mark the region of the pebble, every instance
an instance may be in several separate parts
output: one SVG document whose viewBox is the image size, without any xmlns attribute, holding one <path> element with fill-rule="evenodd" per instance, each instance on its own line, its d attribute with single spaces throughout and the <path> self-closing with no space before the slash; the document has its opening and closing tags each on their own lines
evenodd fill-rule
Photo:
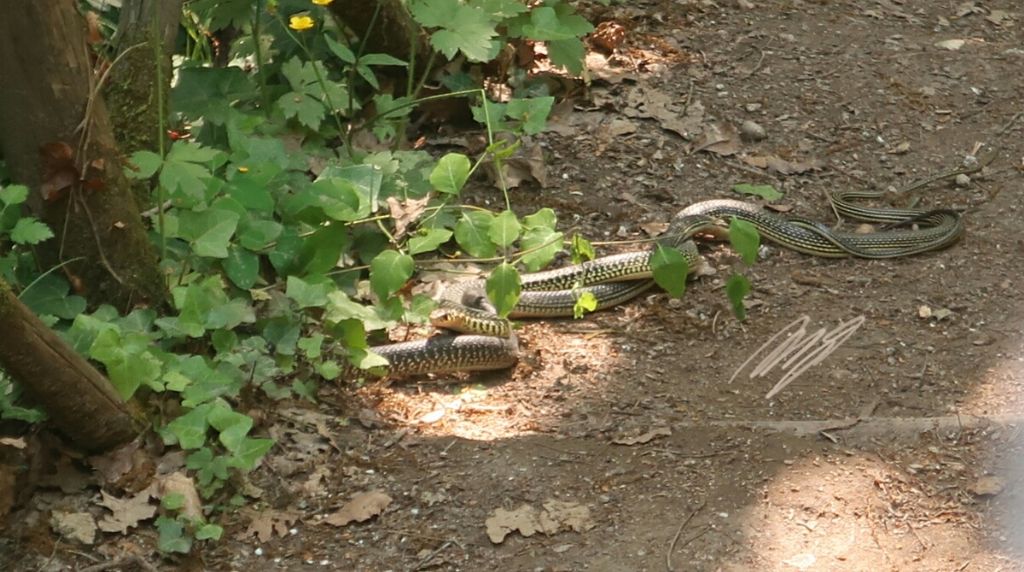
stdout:
<svg viewBox="0 0 1024 572">
<path fill-rule="evenodd" d="M 961 173 L 956 176 L 955 180 L 955 184 L 959 187 L 963 188 L 969 186 L 971 182 L 971 178 L 967 174 Z"/>
<path fill-rule="evenodd" d="M 751 120 L 746 120 L 741 124 L 740 133 L 742 138 L 747 141 L 759 141 L 766 138 L 766 130 L 759 124 Z"/>
</svg>

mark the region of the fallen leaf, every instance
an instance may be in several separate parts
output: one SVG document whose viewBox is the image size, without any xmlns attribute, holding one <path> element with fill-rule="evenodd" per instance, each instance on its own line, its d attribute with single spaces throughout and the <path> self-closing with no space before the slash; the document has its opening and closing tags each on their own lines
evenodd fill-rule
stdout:
<svg viewBox="0 0 1024 572">
<path fill-rule="evenodd" d="M 79 171 L 74 161 L 74 153 L 70 145 L 61 141 L 45 143 L 39 148 L 39 152 L 42 175 L 39 191 L 44 200 L 53 201 L 64 195 L 63 191 L 72 187 L 79 180 Z"/>
<path fill-rule="evenodd" d="M 994 496 L 1002 492 L 1005 487 L 1006 483 L 1003 479 L 995 476 L 987 475 L 979 478 L 970 486 L 969 490 L 976 496 Z"/>
<path fill-rule="evenodd" d="M 823 165 L 822 161 L 818 159 L 811 159 L 799 161 L 788 161 L 774 155 L 756 155 L 752 156 L 744 156 L 741 160 L 745 163 L 752 166 L 763 169 L 770 169 L 784 175 L 801 174 L 808 171 L 820 169 Z"/>
<path fill-rule="evenodd" d="M 12 447 L 18 449 L 23 449 L 28 445 L 23 438 L 14 438 L 4 437 L 0 439 L 0 446 L 5 446 Z"/>
<path fill-rule="evenodd" d="M 515 188 L 521 186 L 523 182 L 533 180 L 542 188 L 546 188 L 548 183 L 547 172 L 547 166 L 544 160 L 543 150 L 539 144 L 534 144 L 523 148 L 513 156 L 502 161 L 504 179 L 507 188 Z M 495 185 L 500 187 L 500 180 L 494 174 L 492 163 L 487 161 L 488 173 L 492 175 Z"/>
<path fill-rule="evenodd" d="M 243 540 L 255 534 L 260 542 L 269 542 L 275 535 L 282 537 L 287 535 L 291 527 L 300 517 L 299 513 L 291 511 L 275 510 L 270 509 L 259 512 L 249 512 L 250 522 L 243 535 Z"/>
<path fill-rule="evenodd" d="M 951 39 L 937 42 L 934 45 L 939 48 L 948 50 L 953 51 L 958 51 L 965 45 L 966 41 L 962 39 Z"/>
<path fill-rule="evenodd" d="M 500 544 L 511 532 L 519 531 L 522 536 L 529 537 L 539 532 L 549 535 L 566 530 L 581 532 L 593 528 L 589 507 L 576 503 L 548 500 L 543 505 L 543 510 L 525 504 L 514 510 L 496 509 L 485 522 L 488 536 L 493 543 Z"/>
<path fill-rule="evenodd" d="M 196 489 L 193 479 L 183 472 L 179 471 L 162 477 L 158 481 L 158 496 L 162 498 L 170 494 L 180 494 L 185 502 L 179 510 L 180 514 L 184 515 L 194 520 L 203 520 L 202 502 Z"/>
<path fill-rule="evenodd" d="M 107 453 L 90 457 L 88 461 L 102 479 L 103 483 L 116 483 L 133 469 L 135 453 L 139 450 L 140 444 L 138 439 L 125 445 Z"/>
<path fill-rule="evenodd" d="M 634 437 L 621 438 L 612 440 L 613 444 L 629 446 L 647 443 L 659 436 L 670 436 L 672 433 L 669 427 L 662 426 L 660 427 L 656 427 L 645 433 Z"/>
<path fill-rule="evenodd" d="M 420 199 L 408 199 L 403 202 L 394 197 L 388 197 L 386 201 L 389 208 L 390 215 L 394 221 L 395 229 L 394 238 L 397 240 L 405 236 L 408 226 L 417 220 L 424 211 L 430 198 L 428 195 Z"/>
<path fill-rule="evenodd" d="M 673 132 L 688 140 L 693 139 L 696 133 L 700 131 L 704 122 L 704 106 L 697 100 L 687 103 L 678 101 L 676 97 L 665 92 L 646 86 L 635 86 L 627 92 L 625 99 L 625 107 L 621 110 L 626 117 L 655 119 L 663 129 Z M 685 105 L 685 113 L 680 109 Z"/>
<path fill-rule="evenodd" d="M 71 512 L 53 511 L 50 522 L 52 529 L 64 538 L 73 540 L 86 545 L 90 545 L 94 544 L 97 527 L 92 515 L 86 512 Z"/>
<path fill-rule="evenodd" d="M 658 236 L 665 232 L 669 228 L 669 223 L 663 222 L 651 222 L 639 224 L 639 227 L 650 236 Z"/>
<path fill-rule="evenodd" d="M 728 123 L 723 124 L 711 123 L 706 125 L 700 135 L 694 139 L 690 153 L 704 151 L 723 156 L 730 156 L 736 154 L 740 148 L 740 137 L 738 131 L 733 125 Z"/>
<path fill-rule="evenodd" d="M 323 484 L 331 474 L 329 467 L 321 466 L 316 468 L 302 486 L 303 491 L 308 495 L 312 496 L 322 491 L 323 489 Z"/>
<path fill-rule="evenodd" d="M 357 494 L 345 505 L 339 510 L 328 516 L 323 522 L 340 527 L 345 526 L 352 522 L 363 522 L 380 514 L 392 502 L 392 498 L 381 490 L 375 490 Z"/>
<path fill-rule="evenodd" d="M 106 532 L 114 532 L 127 533 L 128 529 L 137 525 L 141 521 L 150 519 L 156 514 L 157 506 L 150 503 L 151 490 L 147 488 L 134 496 L 122 499 L 113 496 L 101 490 L 102 499 L 97 503 L 110 510 L 112 514 L 104 516 L 98 523 L 100 529 Z"/>
</svg>

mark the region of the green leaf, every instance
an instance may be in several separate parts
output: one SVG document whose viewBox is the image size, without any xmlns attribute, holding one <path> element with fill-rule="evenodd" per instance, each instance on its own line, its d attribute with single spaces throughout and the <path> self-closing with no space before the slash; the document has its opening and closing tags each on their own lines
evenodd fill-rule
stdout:
<svg viewBox="0 0 1024 572">
<path fill-rule="evenodd" d="M 509 101 L 505 113 L 510 117 L 520 121 L 523 132 L 532 135 L 542 132 L 546 126 L 546 122 L 554 102 L 554 97 L 548 96 L 544 97 L 524 98 L 514 98 Z"/>
<path fill-rule="evenodd" d="M 306 93 L 291 91 L 278 98 L 276 104 L 286 118 L 294 118 L 301 124 L 312 130 L 318 130 L 326 112 L 324 105 Z"/>
<path fill-rule="evenodd" d="M 520 247 L 526 253 L 521 256 L 521 261 L 531 273 L 549 264 L 561 249 L 563 241 L 563 234 L 543 226 L 538 226 L 527 231 L 520 242 Z"/>
<path fill-rule="evenodd" d="M 329 36 L 325 35 L 324 38 L 329 49 L 344 62 L 350 64 L 356 64 L 356 56 L 349 47 L 335 40 Z"/>
<path fill-rule="evenodd" d="M 494 256 L 496 249 L 489 236 L 490 229 L 494 216 L 490 212 L 473 210 L 464 212 L 456 226 L 454 232 L 456 240 L 461 247 L 473 257 L 484 258 Z"/>
<path fill-rule="evenodd" d="M 50 315 L 69 320 L 74 319 L 86 310 L 86 303 L 83 297 L 70 295 L 70 287 L 67 281 L 58 273 L 51 273 L 41 277 L 30 287 L 23 290 L 18 296 L 19 300 L 40 316 Z"/>
<path fill-rule="evenodd" d="M 224 531 L 222 526 L 208 523 L 202 525 L 196 530 L 195 535 L 196 540 L 218 540 L 221 538 Z"/>
<path fill-rule="evenodd" d="M 410 255 L 414 255 L 435 250 L 441 245 L 450 240 L 453 235 L 453 231 L 441 228 L 432 228 L 428 229 L 421 229 L 408 239 L 408 250 Z"/>
<path fill-rule="evenodd" d="M 439 160 L 436 167 L 432 171 L 429 178 L 431 183 L 437 191 L 448 194 L 458 194 L 468 179 L 471 163 L 468 157 L 459 153 L 448 153 Z"/>
<path fill-rule="evenodd" d="M 741 256 L 743 260 L 747 265 L 751 265 L 756 261 L 760 242 L 760 236 L 755 226 L 751 223 L 734 217 L 730 222 L 729 229 L 729 237 L 731 245 Z"/>
<path fill-rule="evenodd" d="M 733 186 L 733 191 L 743 194 L 759 196 L 770 202 L 781 199 L 784 195 L 769 184 L 761 184 L 763 185 L 743 183 L 739 184 Z"/>
<path fill-rule="evenodd" d="M 208 122 L 220 125 L 226 123 L 234 112 L 232 106 L 249 102 L 258 97 L 259 93 L 255 82 L 241 67 L 233 66 L 214 68 L 186 64 L 177 70 L 178 78 L 171 94 L 171 110 L 190 119 L 202 118 L 204 123 Z M 243 0 L 248 4 L 252 0 Z"/>
<path fill-rule="evenodd" d="M 15 225 L 10 232 L 10 239 L 17 244 L 27 244 L 34 245 L 53 237 L 53 233 L 46 224 L 33 217 L 24 217 L 18 219 Z"/>
<path fill-rule="evenodd" d="M 494 268 L 486 282 L 486 293 L 500 316 L 505 317 L 512 311 L 519 299 L 521 292 L 521 278 L 514 266 L 506 262 Z"/>
<path fill-rule="evenodd" d="M 334 283 L 322 276 L 308 277 L 312 280 L 308 282 L 296 276 L 287 276 L 286 295 L 297 303 L 299 308 L 322 307 L 328 304 L 328 294 L 336 289 Z"/>
<path fill-rule="evenodd" d="M 189 240 L 196 255 L 213 258 L 228 258 L 228 245 L 239 223 L 239 215 L 232 211 L 220 209 L 209 209 L 201 212 L 187 211 L 180 213 L 178 231 L 181 237 Z"/>
<path fill-rule="evenodd" d="M 0 189 L 0 201 L 9 206 L 23 203 L 27 198 L 29 190 L 28 187 L 21 185 L 11 185 Z"/>
<path fill-rule="evenodd" d="M 733 274 L 728 280 L 726 284 L 726 290 L 727 296 L 730 301 L 735 316 L 741 321 L 745 319 L 745 307 L 743 302 L 745 297 L 751 290 L 751 285 L 748 279 L 742 275 L 738 274 Z"/>
<path fill-rule="evenodd" d="M 574 38 L 572 39 L 558 40 L 548 42 L 548 52 L 549 58 L 552 64 L 563 67 L 572 74 L 577 75 L 583 73 L 583 64 L 586 50 L 582 41 L 578 39 Z"/>
<path fill-rule="evenodd" d="M 515 213 L 510 210 L 505 210 L 497 215 L 491 222 L 488 235 L 492 242 L 501 247 L 506 247 L 512 244 L 519 236 L 521 230 L 521 226 Z"/>
<path fill-rule="evenodd" d="M 545 207 L 530 215 L 523 217 L 523 225 L 526 229 L 531 230 L 538 228 L 545 228 L 553 231 L 557 223 L 557 216 L 553 209 Z"/>
<path fill-rule="evenodd" d="M 412 16 L 425 27 L 441 27 L 431 35 L 431 44 L 451 60 L 459 50 L 470 60 L 480 62 L 489 60 L 492 56 L 492 39 L 497 36 L 497 32 L 488 15 L 482 9 L 469 5 L 460 4 L 459 0 L 419 0 L 411 4 Z"/>
<path fill-rule="evenodd" d="M 248 289 L 255 285 L 259 276 L 259 270 L 260 260 L 258 255 L 247 250 L 231 244 L 228 249 L 228 254 L 226 258 L 221 261 L 221 265 L 229 279 L 238 287 L 244 289 Z"/>
<path fill-rule="evenodd" d="M 186 554 L 190 552 L 192 543 L 190 539 L 185 535 L 183 524 L 172 518 L 161 516 L 156 521 L 156 525 L 158 529 L 158 548 L 161 552 L 168 553 L 179 553 Z"/>
<path fill-rule="evenodd" d="M 322 354 L 322 347 L 325 337 L 323 334 L 317 333 L 310 336 L 301 338 L 297 341 L 297 346 L 304 354 L 308 359 L 313 360 L 318 359 Z"/>
<path fill-rule="evenodd" d="M 129 163 L 135 167 L 135 169 L 125 169 L 126 174 L 129 178 L 140 179 L 146 179 L 153 176 L 159 169 L 163 163 L 163 158 L 159 155 L 150 151 L 136 151 L 129 159 Z"/>
<path fill-rule="evenodd" d="M 651 256 L 651 265 L 655 282 L 668 292 L 670 296 L 677 298 L 681 297 L 685 291 L 689 268 L 687 261 L 680 251 L 676 248 L 659 245 Z"/>
<path fill-rule="evenodd" d="M 341 367 L 336 360 L 327 360 L 319 364 L 317 368 L 317 373 L 322 376 L 326 380 L 334 380 L 341 374 Z"/>
<path fill-rule="evenodd" d="M 374 65 L 391 66 L 408 66 L 407 62 L 399 59 L 387 54 L 381 53 L 371 53 L 363 55 L 359 59 L 359 63 L 370 66 Z"/>
<path fill-rule="evenodd" d="M 185 499 L 184 494 L 177 492 L 172 492 L 162 497 L 160 505 L 164 509 L 173 511 L 181 509 L 185 504 Z"/>
<path fill-rule="evenodd" d="M 414 270 L 414 262 L 411 256 L 392 250 L 386 250 L 378 254 L 370 263 L 370 282 L 373 290 L 379 299 L 383 300 L 403 286 L 411 277 Z"/>
<path fill-rule="evenodd" d="M 594 27 L 579 15 L 568 13 L 558 14 L 554 8 L 542 6 L 533 9 L 530 14 L 530 23 L 523 26 L 522 31 L 528 38 L 535 40 L 553 41 L 575 39 L 592 31 Z"/>
<path fill-rule="evenodd" d="M 596 259 L 596 253 L 591 243 L 585 238 L 578 234 L 574 234 L 572 240 L 571 247 L 572 259 L 574 264 L 579 264 L 585 261 Z"/>
<path fill-rule="evenodd" d="M 275 443 L 273 439 L 268 439 L 246 438 L 234 453 L 234 458 L 237 459 L 237 465 L 241 470 L 248 471 L 254 469 L 265 455 Z"/>
<path fill-rule="evenodd" d="M 598 305 L 598 301 L 595 295 L 590 290 L 583 290 L 576 299 L 573 309 L 573 315 L 575 319 L 581 319 L 586 313 L 591 312 L 596 310 Z"/>
<path fill-rule="evenodd" d="M 208 428 L 207 417 L 213 406 L 209 404 L 204 404 L 175 419 L 166 425 L 162 431 L 167 442 L 167 437 L 172 437 L 168 444 L 176 442 L 183 449 L 199 449 L 205 445 Z"/>
</svg>

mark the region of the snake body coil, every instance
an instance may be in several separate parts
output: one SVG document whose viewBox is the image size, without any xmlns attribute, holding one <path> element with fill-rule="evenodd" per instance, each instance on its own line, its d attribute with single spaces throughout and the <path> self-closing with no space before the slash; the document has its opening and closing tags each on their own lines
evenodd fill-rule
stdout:
<svg viewBox="0 0 1024 572">
<path fill-rule="evenodd" d="M 881 193 L 839 190 L 830 196 L 836 214 L 858 220 L 889 223 L 883 230 L 865 234 L 837 231 L 813 220 L 772 214 L 745 202 L 727 199 L 699 202 L 684 209 L 674 216 L 660 244 L 679 248 L 693 273 L 704 263 L 691 237 L 698 234 L 727 235 L 728 220 L 739 219 L 753 224 L 763 237 L 785 248 L 820 257 L 894 258 L 945 248 L 958 240 L 964 229 L 959 213 L 947 209 L 931 210 L 876 208 L 856 205 L 850 199 L 877 198 Z M 439 327 L 475 334 L 458 336 L 442 335 L 423 340 L 372 347 L 372 351 L 387 358 L 389 375 L 405 375 L 435 372 L 500 369 L 512 366 L 518 358 L 518 343 L 509 322 L 497 317 L 485 294 L 483 280 L 457 283 L 445 294 L 430 320 Z M 508 317 L 515 318 L 572 316 L 575 304 L 583 292 L 589 292 L 596 298 L 598 310 L 619 304 L 635 297 L 653 286 L 651 260 L 654 249 L 607 256 L 564 268 L 522 275 L 522 296 Z"/>
</svg>

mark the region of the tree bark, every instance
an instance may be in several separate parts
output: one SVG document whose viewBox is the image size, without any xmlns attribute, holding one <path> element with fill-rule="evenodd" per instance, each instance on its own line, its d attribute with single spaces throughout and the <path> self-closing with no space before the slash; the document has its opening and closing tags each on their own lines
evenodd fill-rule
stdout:
<svg viewBox="0 0 1024 572">
<path fill-rule="evenodd" d="M 158 151 L 160 138 L 167 135 L 159 131 L 161 106 L 157 103 L 162 100 L 165 111 L 169 98 L 172 70 L 171 57 L 177 32 L 180 26 L 182 0 L 126 0 L 122 5 L 115 42 L 116 50 L 120 61 L 112 68 L 109 80 L 104 87 L 104 99 L 109 109 L 114 137 L 123 153 L 127 155 L 139 150 Z M 161 67 L 162 77 L 158 78 L 156 71 L 157 59 Z"/>
<path fill-rule="evenodd" d="M 75 444 L 86 450 L 95 452 L 108 450 L 134 439 L 140 430 L 126 404 L 115 391 L 109 381 L 43 323 L 14 296 L 6 282 L 0 279 L 0 331 L 4 332 L 5 340 L 0 346 L 0 367 L 20 383 L 28 397 L 47 412 L 55 426 Z"/>
<path fill-rule="evenodd" d="M 50 267 L 65 263 L 62 269 L 78 292 L 83 293 L 92 304 L 109 302 L 122 309 L 141 304 L 163 304 L 168 295 L 129 184 L 124 175 L 122 159 L 111 133 L 106 106 L 95 91 L 95 82 L 87 52 L 84 21 L 70 0 L 39 2 L 0 0 L 0 93 L 0 151 L 6 159 L 13 179 L 32 187 L 28 206 L 58 235 L 37 249 L 43 264 Z"/>
</svg>

